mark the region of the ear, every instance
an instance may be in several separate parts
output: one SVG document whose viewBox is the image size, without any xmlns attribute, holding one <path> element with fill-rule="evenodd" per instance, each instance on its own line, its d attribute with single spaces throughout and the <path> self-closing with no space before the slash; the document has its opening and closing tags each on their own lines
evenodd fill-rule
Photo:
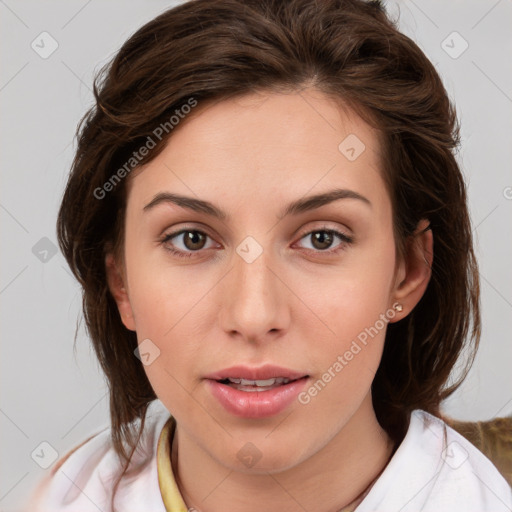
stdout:
<svg viewBox="0 0 512 512">
<path fill-rule="evenodd" d="M 125 278 L 112 253 L 108 253 L 105 259 L 106 272 L 109 289 L 116 302 L 121 319 L 126 328 L 135 332 L 135 324 L 132 310 L 127 290 L 125 284 Z"/>
<path fill-rule="evenodd" d="M 402 307 L 401 311 L 397 311 L 392 321 L 395 322 L 407 316 L 414 308 L 422 297 L 430 281 L 433 258 L 433 234 L 428 220 L 422 219 L 418 224 L 416 229 L 406 242 L 405 255 L 400 263 L 396 274 L 396 278 L 393 291 L 391 297 L 394 303 L 399 303 Z"/>
</svg>

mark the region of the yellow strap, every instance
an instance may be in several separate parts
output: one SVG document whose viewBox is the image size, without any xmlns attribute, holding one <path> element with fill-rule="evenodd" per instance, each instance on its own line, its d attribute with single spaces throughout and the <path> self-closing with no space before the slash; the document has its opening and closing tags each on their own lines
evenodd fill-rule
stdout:
<svg viewBox="0 0 512 512">
<path fill-rule="evenodd" d="M 157 448 L 157 460 L 158 478 L 160 490 L 166 511 L 169 512 L 188 512 L 187 506 L 184 502 L 173 475 L 170 453 L 170 448 L 175 429 L 176 423 L 172 415 L 164 426 L 160 435 Z"/>
</svg>

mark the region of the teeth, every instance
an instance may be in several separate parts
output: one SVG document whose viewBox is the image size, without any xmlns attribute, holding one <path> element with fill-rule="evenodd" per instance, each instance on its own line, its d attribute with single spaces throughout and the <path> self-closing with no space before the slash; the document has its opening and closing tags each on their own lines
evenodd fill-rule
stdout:
<svg viewBox="0 0 512 512">
<path fill-rule="evenodd" d="M 281 384 L 285 384 L 289 382 L 289 378 L 277 377 L 279 378 L 274 378 L 263 380 L 254 380 L 235 378 L 227 378 L 230 382 L 235 384 L 239 384 L 243 386 L 250 386 L 267 387 L 272 386 L 276 384 L 280 385 Z"/>
</svg>

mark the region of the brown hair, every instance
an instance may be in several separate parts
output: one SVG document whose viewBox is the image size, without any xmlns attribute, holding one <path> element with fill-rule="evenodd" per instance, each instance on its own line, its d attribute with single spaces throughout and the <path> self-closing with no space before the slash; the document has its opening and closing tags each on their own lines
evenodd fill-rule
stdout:
<svg viewBox="0 0 512 512">
<path fill-rule="evenodd" d="M 406 318 L 388 326 L 382 360 L 372 386 L 374 406 L 379 422 L 397 442 L 405 434 L 410 412 L 417 407 L 438 415 L 440 402 L 458 387 L 473 360 L 480 333 L 479 286 L 463 178 L 453 153 L 459 142 L 459 129 L 454 109 L 433 65 L 412 40 L 399 32 L 379 1 L 341 0 L 193 0 L 170 9 L 148 23 L 128 39 L 111 62 L 101 70 L 94 83 L 95 104 L 83 118 L 77 130 L 78 146 L 58 217 L 58 236 L 61 249 L 83 289 L 83 310 L 87 328 L 109 384 L 113 446 L 128 462 L 144 427 L 133 433 L 129 423 L 145 414 L 149 402 L 156 398 L 139 359 L 135 357 L 136 335 L 124 327 L 106 282 L 105 251 L 122 247 L 126 178 L 112 182 L 113 176 L 150 137 L 157 143 L 139 163 L 147 163 L 160 153 L 171 133 L 155 141 L 154 129 L 192 98 L 200 103 L 265 90 L 296 91 L 308 85 L 349 104 L 382 134 L 382 165 L 393 206 L 395 240 L 400 255 L 421 218 L 428 219 L 434 235 L 435 252 L 430 283 L 420 302 Z M 448 385 L 450 374 L 466 346 L 468 358 L 459 379 Z M 109 191 L 98 193 L 110 179 Z"/>
</svg>

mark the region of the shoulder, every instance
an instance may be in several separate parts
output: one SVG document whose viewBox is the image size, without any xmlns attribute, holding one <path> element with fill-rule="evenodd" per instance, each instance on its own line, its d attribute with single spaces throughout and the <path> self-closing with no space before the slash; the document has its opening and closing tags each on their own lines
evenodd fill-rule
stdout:
<svg viewBox="0 0 512 512">
<path fill-rule="evenodd" d="M 34 512 L 69 512 L 78 510 L 85 512 L 101 510 L 106 512 L 111 510 L 111 496 L 113 486 L 123 471 L 123 464 L 115 452 L 111 439 L 111 429 L 107 428 L 89 437 L 69 451 L 55 463 L 48 475 L 42 480 L 30 498 L 27 510 Z M 116 496 L 115 505 L 124 511 L 143 510 L 165 512 L 159 489 L 156 462 L 156 451 L 159 435 L 170 414 L 158 399 L 150 404 L 145 419 L 144 430 L 127 472 L 121 480 Z"/>
<path fill-rule="evenodd" d="M 421 510 L 425 512 L 487 512 L 512 511 L 512 489 L 490 460 L 465 438 L 450 427 L 440 419 L 424 411 L 417 410 L 412 413 L 409 427 L 406 436 L 383 473 L 357 511 L 366 512 L 372 510 L 400 510 L 404 512 L 415 512 Z"/>
</svg>

